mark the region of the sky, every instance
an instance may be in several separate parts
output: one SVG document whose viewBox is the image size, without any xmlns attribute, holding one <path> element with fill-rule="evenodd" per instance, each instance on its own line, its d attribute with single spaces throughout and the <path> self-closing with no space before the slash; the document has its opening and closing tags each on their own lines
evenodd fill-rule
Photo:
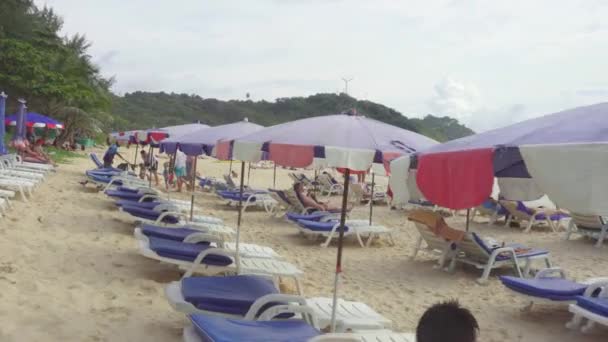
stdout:
<svg viewBox="0 0 608 342">
<path fill-rule="evenodd" d="M 103 0 L 36 0 L 36 4 L 52 6 L 64 19 L 63 34 L 84 33 L 93 44 L 89 52 L 105 76 L 115 76 L 114 92 L 122 94 L 139 90 L 197 94 L 205 98 L 244 99 L 248 92 L 253 100 L 273 100 L 280 97 L 305 96 L 322 92 L 340 92 L 345 90 L 343 78 L 352 79 L 348 84 L 348 93 L 355 97 L 385 104 L 410 117 L 420 117 L 428 114 L 452 116 L 479 132 L 561 110 L 608 100 L 608 20 L 608 0 L 542 0 L 478 1 L 474 0 L 418 1 L 376 0 Z"/>
</svg>

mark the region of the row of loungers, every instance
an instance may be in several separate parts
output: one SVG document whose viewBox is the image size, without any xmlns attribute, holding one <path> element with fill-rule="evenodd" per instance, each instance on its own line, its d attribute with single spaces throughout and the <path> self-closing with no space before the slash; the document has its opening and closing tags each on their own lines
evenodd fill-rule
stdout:
<svg viewBox="0 0 608 342">
<path fill-rule="evenodd" d="M 10 202 L 18 193 L 23 201 L 27 202 L 28 198 L 32 196 L 34 189 L 44 181 L 45 177 L 49 172 L 54 171 L 54 166 L 47 164 L 24 162 L 17 154 L 7 154 L 0 156 L 0 212 L 5 213 L 10 207 Z"/>
<path fill-rule="evenodd" d="M 566 326 L 572 329 L 580 329 L 584 332 L 588 332 L 597 324 L 608 325 L 608 277 L 588 279 L 582 282 L 577 282 L 567 279 L 563 270 L 552 266 L 549 260 L 549 251 L 531 248 L 518 244 L 501 244 L 497 246 L 488 245 L 487 241 L 474 232 L 463 234 L 461 241 L 455 242 L 445 238 L 446 231 L 438 231 L 437 227 L 448 227 L 443 229 L 455 231 L 447 225 L 441 216 L 433 212 L 427 211 L 413 211 L 408 218 L 413 222 L 419 233 L 419 237 L 411 259 L 414 259 L 422 248 L 422 242 L 426 243 L 426 249 L 439 254 L 438 266 L 442 268 L 449 261 L 448 271 L 453 271 L 456 263 L 465 263 L 483 270 L 483 274 L 477 281 L 485 284 L 491 271 L 504 266 L 513 267 L 517 276 L 499 276 L 500 280 L 505 287 L 526 298 L 528 302 L 526 310 L 530 310 L 535 302 L 569 303 L 569 310 L 574 314 L 572 319 Z M 528 278 L 532 261 L 539 259 L 545 261 L 546 268 L 537 272 L 534 278 Z M 520 266 L 524 263 L 523 272 Z"/>
<path fill-rule="evenodd" d="M 134 218 L 136 223 L 134 234 L 140 255 L 177 266 L 186 272 L 182 280 L 167 285 L 165 293 L 171 306 L 177 310 L 189 314 L 192 325 L 184 329 L 184 341 L 340 341 L 358 341 L 362 338 L 372 338 L 376 341 L 393 341 L 414 342 L 413 335 L 390 332 L 391 322 L 363 303 L 342 300 L 338 301 L 338 334 L 320 334 L 321 329 L 326 329 L 330 321 L 332 303 L 330 298 L 304 298 L 299 280 L 303 273 L 297 267 L 283 260 L 281 256 L 269 247 L 240 243 L 238 258 L 234 240 L 235 231 L 216 218 L 200 216 L 196 222 L 188 221 L 179 211 L 179 201 L 164 199 L 163 195 L 151 189 L 132 186 L 112 184 L 104 193 L 114 199 L 117 207 Z M 278 280 L 283 278 L 291 278 L 295 280 L 298 295 L 279 294 Z M 351 330 L 365 330 L 374 329 L 364 334 L 345 333 Z M 195 273 L 211 276 L 205 277 L 193 277 Z M 216 276 L 219 274 L 240 274 L 231 276 Z"/>
</svg>

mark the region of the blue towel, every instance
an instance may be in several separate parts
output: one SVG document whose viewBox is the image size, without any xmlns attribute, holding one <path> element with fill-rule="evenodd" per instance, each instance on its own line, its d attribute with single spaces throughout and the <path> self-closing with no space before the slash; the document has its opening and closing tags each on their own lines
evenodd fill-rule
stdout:
<svg viewBox="0 0 608 342">
<path fill-rule="evenodd" d="M 142 225 L 141 229 L 142 233 L 148 237 L 153 237 L 177 241 L 182 241 L 188 236 L 194 233 L 199 233 L 202 231 L 188 228 L 172 228 L 162 227 L 147 225 Z"/>
<path fill-rule="evenodd" d="M 149 237 L 149 247 L 159 255 L 168 258 L 189 261 L 194 261 L 199 253 L 209 248 L 210 245 L 185 243 L 176 241 L 152 237 Z M 210 254 L 203 259 L 202 263 L 207 265 L 220 266 L 227 266 L 232 264 L 232 259 L 227 256 Z"/>
<path fill-rule="evenodd" d="M 575 300 L 577 295 L 582 295 L 588 286 L 573 281 L 561 278 L 549 278 L 527 279 L 509 276 L 500 276 L 500 279 L 503 284 L 514 291 L 522 293 L 527 295 L 554 300 Z"/>
<path fill-rule="evenodd" d="M 304 342 L 320 334 L 320 332 L 302 320 L 249 321 L 212 316 L 195 314 L 189 316 L 195 329 L 203 342 L 231 342 L 236 341 L 259 342 Z"/>
<path fill-rule="evenodd" d="M 579 296 L 575 299 L 577 299 L 577 305 L 594 313 L 603 316 L 608 317 L 608 298 L 598 298 Z"/>
<path fill-rule="evenodd" d="M 272 281 L 264 277 L 249 275 L 236 275 L 238 276 L 198 277 L 194 277 L 184 278 L 181 282 L 181 290 L 185 300 L 191 303 L 199 309 L 214 312 L 244 316 L 248 311 L 252 304 L 259 298 L 266 295 L 280 293 Z"/>
<path fill-rule="evenodd" d="M 140 199 L 143 195 L 139 193 L 135 193 L 130 191 L 125 191 L 109 189 L 105 191 L 105 194 L 111 197 L 113 197 L 123 199 L 134 200 L 136 201 Z"/>
<path fill-rule="evenodd" d="M 162 213 L 163 212 L 158 212 L 152 209 L 148 209 L 137 206 L 123 205 L 122 208 L 123 211 L 137 217 L 149 220 L 157 220 Z M 167 215 L 163 218 L 162 222 L 170 224 L 174 224 L 179 223 L 179 218 L 173 215 Z"/>
<path fill-rule="evenodd" d="M 290 221 L 297 222 L 298 220 L 319 221 L 323 218 L 330 215 L 334 215 L 335 214 L 329 212 L 323 211 L 317 211 L 307 214 L 301 214 L 290 212 L 287 213 L 286 216 Z"/>
<path fill-rule="evenodd" d="M 305 220 L 298 220 L 297 223 L 301 226 L 308 229 L 313 231 L 326 232 L 330 232 L 336 224 L 339 221 L 335 220 L 331 220 L 326 222 L 321 222 Z M 349 231 L 349 227 L 345 225 L 344 229 L 345 233 Z M 336 232 L 340 231 L 337 227 Z"/>
</svg>

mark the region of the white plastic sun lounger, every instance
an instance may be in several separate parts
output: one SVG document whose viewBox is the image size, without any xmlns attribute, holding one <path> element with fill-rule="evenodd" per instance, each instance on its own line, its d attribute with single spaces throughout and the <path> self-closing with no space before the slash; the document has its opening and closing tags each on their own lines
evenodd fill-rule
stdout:
<svg viewBox="0 0 608 342">
<path fill-rule="evenodd" d="M 201 232 L 194 232 L 187 235 L 181 242 L 190 243 L 209 242 L 213 247 L 226 250 L 232 253 L 236 253 L 236 242 L 232 241 L 228 241 L 225 239 L 225 235 Z M 283 258 L 270 247 L 253 244 L 241 243 L 239 245 L 240 254 L 245 257 L 277 259 L 281 259 Z M 134 231 L 134 235 L 137 240 L 145 243 L 149 243 L 149 239 L 142 228 L 136 227 Z M 160 228 L 163 229 L 173 229 L 171 228 Z"/>
<path fill-rule="evenodd" d="M 326 329 L 330 327 L 333 298 L 322 297 L 306 298 L 300 296 L 275 293 L 264 295 L 254 300 L 247 310 L 240 313 L 227 313 L 216 310 L 211 311 L 199 308 L 185 298 L 182 289 L 182 281 L 175 281 L 168 284 L 165 288 L 165 295 L 171 306 L 177 311 L 187 314 L 202 314 L 232 318 L 243 318 L 247 320 L 254 320 L 264 308 L 287 303 L 308 306 L 315 316 L 319 329 Z M 338 299 L 338 304 L 336 320 L 336 332 L 343 332 L 357 330 L 363 330 L 386 329 L 391 327 L 392 322 L 364 303 L 360 302 Z M 226 303 L 221 304 L 221 296 L 213 302 L 218 306 L 226 306 Z M 229 298 L 234 295 L 229 289 L 224 295 Z M 199 291 L 205 291 L 204 287 Z"/>
<path fill-rule="evenodd" d="M 584 215 L 575 213 L 571 213 L 571 219 L 568 225 L 565 235 L 565 240 L 569 240 L 573 233 L 577 233 L 588 238 L 597 240 L 595 247 L 600 248 L 608 233 L 608 220 L 601 216 L 591 215 Z"/>
<path fill-rule="evenodd" d="M 211 247 L 199 253 L 193 261 L 172 258 L 162 256 L 150 248 L 149 242 L 138 240 L 137 243 L 140 254 L 146 257 L 157 260 L 161 262 L 175 265 L 186 272 L 183 276 L 188 277 L 195 273 L 205 275 L 232 274 L 237 274 L 236 256 L 234 252 L 224 249 Z M 241 255 L 239 256 L 240 270 L 240 274 L 255 274 L 290 278 L 294 279 L 297 287 L 298 293 L 302 293 L 302 288 L 298 278 L 304 273 L 293 264 L 275 259 L 246 257 Z M 230 258 L 233 262 L 225 266 L 221 266 L 202 264 L 205 257 L 214 255 Z"/>
<path fill-rule="evenodd" d="M 345 225 L 349 228 L 344 232 L 344 236 L 354 235 L 362 248 L 370 246 L 373 240 L 382 236 L 387 236 L 391 245 L 394 245 L 394 241 L 391 229 L 381 225 L 369 225 L 369 221 L 365 220 L 347 220 Z M 311 240 L 320 237 L 325 238 L 325 241 L 320 245 L 323 247 L 328 247 L 332 240 L 339 237 L 339 231 L 340 221 L 335 221 L 333 222 L 308 222 L 305 224 L 310 226 L 306 227 L 302 222 L 298 222 L 297 226 L 299 230 L 303 235 L 308 236 Z M 326 228 L 332 226 L 330 230 L 324 229 L 326 230 L 311 229 L 311 226 L 320 226 L 322 225 L 326 227 Z M 368 240 L 364 242 L 364 237 Z"/>
<path fill-rule="evenodd" d="M 608 281 L 603 282 L 598 282 L 590 285 L 582 296 L 577 297 L 577 303 L 569 305 L 569 311 L 574 314 L 572 320 L 566 324 L 566 327 L 572 329 L 580 329 L 584 333 L 592 332 L 591 331 L 597 323 L 608 327 Z M 600 293 L 595 297 L 597 290 Z M 582 325 L 586 319 L 587 320 L 586 324 Z"/>
<path fill-rule="evenodd" d="M 142 228 L 147 225 L 152 226 L 161 227 L 169 229 L 176 228 L 183 228 L 196 230 L 211 235 L 223 237 L 225 239 L 231 238 L 237 233 L 232 227 L 226 226 L 222 224 L 200 223 L 176 224 L 167 224 L 147 223 L 143 223 L 143 222 L 136 225 L 136 228 L 144 229 Z"/>
<path fill-rule="evenodd" d="M 420 251 L 424 250 L 440 256 L 437 265 L 438 268 L 443 268 L 450 255 L 454 249 L 455 245 L 450 241 L 438 236 L 434 233 L 425 225 L 418 222 L 412 221 L 417 229 L 419 234 L 418 238 L 415 244 L 414 250 L 410 260 L 414 260 Z M 423 247 L 423 240 L 426 244 L 426 247 Z"/>
<path fill-rule="evenodd" d="M 28 162 L 24 162 L 21 157 L 16 154 L 10 154 L 0 157 L 0 159 L 10 162 L 11 167 L 45 172 L 53 171 L 55 166 L 48 164 L 36 163 Z"/>
<path fill-rule="evenodd" d="M 383 329 L 381 330 L 376 330 L 346 333 L 329 333 L 320 335 L 309 340 L 309 342 L 416 342 L 416 337 L 414 333 L 401 333 L 389 330 Z"/>
<path fill-rule="evenodd" d="M 159 225 L 164 225 L 163 221 L 165 217 L 170 216 L 174 216 L 178 218 L 179 222 L 171 225 L 177 226 L 192 225 L 190 224 L 199 225 L 223 225 L 223 220 L 215 217 L 202 215 L 193 215 L 192 220 L 190 220 L 190 215 L 183 212 L 173 211 L 165 211 L 167 212 L 162 212 L 156 220 L 152 220 L 136 217 L 135 224 L 145 223 Z"/>
<path fill-rule="evenodd" d="M 11 191 L 18 192 L 21 196 L 22 199 L 26 202 L 28 202 L 28 197 L 27 195 L 31 196 L 31 193 L 33 186 L 31 183 L 25 183 L 11 179 L 3 178 L 5 177 L 0 177 L 0 188 L 6 189 Z"/>
</svg>

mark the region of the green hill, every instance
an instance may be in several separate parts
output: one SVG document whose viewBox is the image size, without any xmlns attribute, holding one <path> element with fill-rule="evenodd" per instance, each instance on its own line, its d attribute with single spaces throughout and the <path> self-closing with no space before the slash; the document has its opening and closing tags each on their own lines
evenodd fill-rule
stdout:
<svg viewBox="0 0 608 342">
<path fill-rule="evenodd" d="M 424 134 L 440 141 L 445 141 L 473 134 L 472 130 L 460 124 L 456 119 L 429 115 L 422 119 L 406 117 L 394 109 L 369 101 L 361 101 L 344 94 L 318 94 L 306 97 L 279 98 L 275 102 L 261 101 L 253 101 L 205 99 L 197 95 L 191 95 L 160 92 L 154 93 L 140 91 L 119 96 L 112 96 L 112 111 L 113 120 L 106 122 L 107 129 L 118 130 L 149 127 L 160 127 L 200 121 L 205 124 L 216 125 L 237 121 L 247 117 L 250 121 L 267 126 L 303 118 L 341 112 L 354 108 L 361 114 L 387 123 Z"/>
</svg>

